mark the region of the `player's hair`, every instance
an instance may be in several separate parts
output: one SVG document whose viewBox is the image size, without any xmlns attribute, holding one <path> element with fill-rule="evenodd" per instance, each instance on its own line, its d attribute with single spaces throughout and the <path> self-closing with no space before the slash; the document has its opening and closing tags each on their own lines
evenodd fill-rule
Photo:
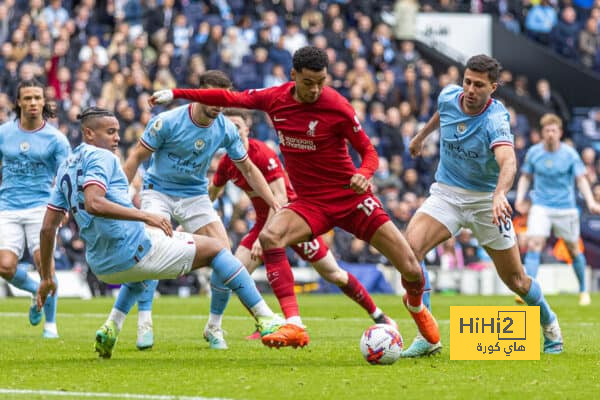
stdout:
<svg viewBox="0 0 600 400">
<path fill-rule="evenodd" d="M 41 82 L 34 78 L 28 80 L 24 80 L 19 83 L 16 89 L 16 95 L 17 101 L 20 97 L 21 91 L 22 88 L 31 87 L 39 87 L 44 92 L 45 86 Z M 56 117 L 56 113 L 54 105 L 49 103 L 50 102 L 46 102 L 42 110 L 42 118 L 45 120 Z M 21 108 L 16 100 L 14 110 L 16 115 L 16 119 L 20 119 L 21 113 Z M 43 95 L 45 101 L 45 92 Z"/>
<path fill-rule="evenodd" d="M 300 72 L 305 68 L 314 71 L 320 71 L 328 66 L 328 57 L 325 51 L 314 46 L 306 46 L 299 49 L 294 53 L 293 58 L 293 67 L 295 71 Z"/>
<path fill-rule="evenodd" d="M 238 108 L 228 108 L 223 111 L 224 116 L 241 117 L 245 121 L 250 117 L 250 113 L 247 110 Z"/>
<path fill-rule="evenodd" d="M 540 119 L 540 125 L 542 128 L 548 125 L 555 124 L 560 128 L 558 129 L 562 129 L 562 121 L 560 117 L 555 114 L 549 113 L 545 113 Z"/>
<path fill-rule="evenodd" d="M 231 81 L 227 75 L 221 71 L 217 70 L 208 70 L 199 76 L 199 87 L 202 88 L 214 87 L 215 88 L 222 88 L 229 89 L 233 86 Z"/>
<path fill-rule="evenodd" d="M 112 111 L 105 109 L 97 107 L 89 107 L 77 115 L 76 118 L 80 121 L 82 126 L 86 127 L 90 127 L 90 124 L 93 124 L 96 119 L 104 117 L 116 117 Z"/>
<path fill-rule="evenodd" d="M 496 59 L 486 55 L 482 54 L 471 57 L 467 62 L 466 67 L 467 68 L 473 71 L 487 73 L 490 81 L 494 83 L 498 81 L 499 76 L 501 68 L 500 63 Z"/>
</svg>

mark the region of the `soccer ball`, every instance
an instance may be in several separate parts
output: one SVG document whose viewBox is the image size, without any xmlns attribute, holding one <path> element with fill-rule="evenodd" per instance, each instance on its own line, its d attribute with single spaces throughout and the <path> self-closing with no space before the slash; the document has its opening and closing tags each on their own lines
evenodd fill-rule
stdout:
<svg viewBox="0 0 600 400">
<path fill-rule="evenodd" d="M 399 332 L 391 326 L 386 324 L 376 324 L 366 329 L 360 340 L 360 349 L 365 360 L 371 364 L 387 365 L 392 364 L 399 358 L 403 347 L 403 339 Z"/>
</svg>

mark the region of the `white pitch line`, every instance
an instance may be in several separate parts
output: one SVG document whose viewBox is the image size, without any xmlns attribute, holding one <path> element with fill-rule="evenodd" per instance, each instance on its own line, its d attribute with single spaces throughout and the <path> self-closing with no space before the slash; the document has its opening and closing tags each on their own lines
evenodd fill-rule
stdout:
<svg viewBox="0 0 600 400">
<path fill-rule="evenodd" d="M 354 322 L 362 322 L 369 318 L 365 316 L 366 317 L 341 317 L 337 318 L 331 317 L 302 317 L 303 320 L 312 321 L 322 321 L 331 322 L 335 321 Z M 208 315 L 178 315 L 152 314 L 153 319 L 188 320 L 204 320 L 208 318 Z M 56 315 L 60 318 L 94 318 L 103 319 L 107 317 L 108 313 L 104 314 L 100 313 L 59 313 Z M 23 318 L 28 317 L 28 313 L 16 312 L 0 312 L 0 318 Z M 584 326 L 591 326 L 600 325 L 600 321 L 580 321 L 576 322 L 568 323 L 569 325 Z M 248 320 L 249 316 L 224 315 L 226 319 L 241 320 Z M 451 320 L 445 319 L 437 319 L 438 324 L 449 324 Z M 412 321 L 412 318 L 396 318 L 395 321 L 402 322 Z"/>
<path fill-rule="evenodd" d="M 200 315 L 177 315 L 153 314 L 151 317 L 160 319 L 183 320 L 204 320 L 208 318 L 208 315 L 198 314 Z M 369 318 L 366 315 L 365 317 L 341 317 L 337 318 L 331 317 L 302 317 L 303 320 L 318 321 L 351 321 L 349 322 L 363 321 Z M 95 313 L 59 313 L 57 313 L 57 318 L 106 318 L 109 314 Z M 0 312 L 0 318 L 5 317 L 10 318 L 17 317 L 15 318 L 27 317 L 28 313 L 16 312 Z M 244 320 L 251 318 L 250 316 L 245 316 L 225 315 L 225 319 Z M 397 319 L 397 321 L 413 321 L 409 318 L 404 318 L 402 319 Z M 444 323 L 444 320 L 438 320 L 438 322 Z M 445 320 L 446 324 L 450 320 Z"/>
<path fill-rule="evenodd" d="M 153 400 L 233 400 L 231 399 L 224 398 L 188 396 L 166 395 L 152 395 L 142 394 L 120 393 L 92 392 L 73 392 L 53 390 L 41 390 L 19 389 L 10 389 L 0 388 L 0 394 L 25 395 L 53 396 L 60 397 L 73 397 L 80 398 L 84 397 L 91 398 L 111 398 L 130 399 Z"/>
</svg>

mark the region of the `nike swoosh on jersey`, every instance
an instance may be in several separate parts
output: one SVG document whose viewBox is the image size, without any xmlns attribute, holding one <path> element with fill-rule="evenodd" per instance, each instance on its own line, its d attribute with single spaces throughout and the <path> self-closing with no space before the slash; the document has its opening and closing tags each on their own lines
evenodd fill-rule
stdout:
<svg viewBox="0 0 600 400">
<path fill-rule="evenodd" d="M 288 119 L 284 118 L 281 118 L 273 117 L 273 120 L 276 122 L 284 121 Z"/>
</svg>

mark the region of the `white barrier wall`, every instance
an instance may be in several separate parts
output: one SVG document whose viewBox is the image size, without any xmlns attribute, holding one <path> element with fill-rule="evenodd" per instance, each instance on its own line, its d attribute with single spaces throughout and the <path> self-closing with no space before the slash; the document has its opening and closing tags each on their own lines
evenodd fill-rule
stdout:
<svg viewBox="0 0 600 400">
<path fill-rule="evenodd" d="M 492 19 L 490 15 L 482 14 L 440 13 L 418 13 L 416 39 L 434 48 L 454 60 L 463 64 L 473 55 L 481 54 L 492 55 Z"/>
<path fill-rule="evenodd" d="M 73 297 L 85 299 L 90 299 L 92 294 L 85 279 L 81 273 L 73 271 L 57 271 L 56 274 L 58 282 L 58 297 Z M 0 277 L 0 297 L 6 296 L 9 293 L 6 293 L 7 288 L 13 296 L 30 296 L 30 292 L 23 291 L 7 283 Z M 31 271 L 27 274 L 34 280 L 39 282 L 40 278 L 38 273 L 34 271 Z"/>
</svg>

